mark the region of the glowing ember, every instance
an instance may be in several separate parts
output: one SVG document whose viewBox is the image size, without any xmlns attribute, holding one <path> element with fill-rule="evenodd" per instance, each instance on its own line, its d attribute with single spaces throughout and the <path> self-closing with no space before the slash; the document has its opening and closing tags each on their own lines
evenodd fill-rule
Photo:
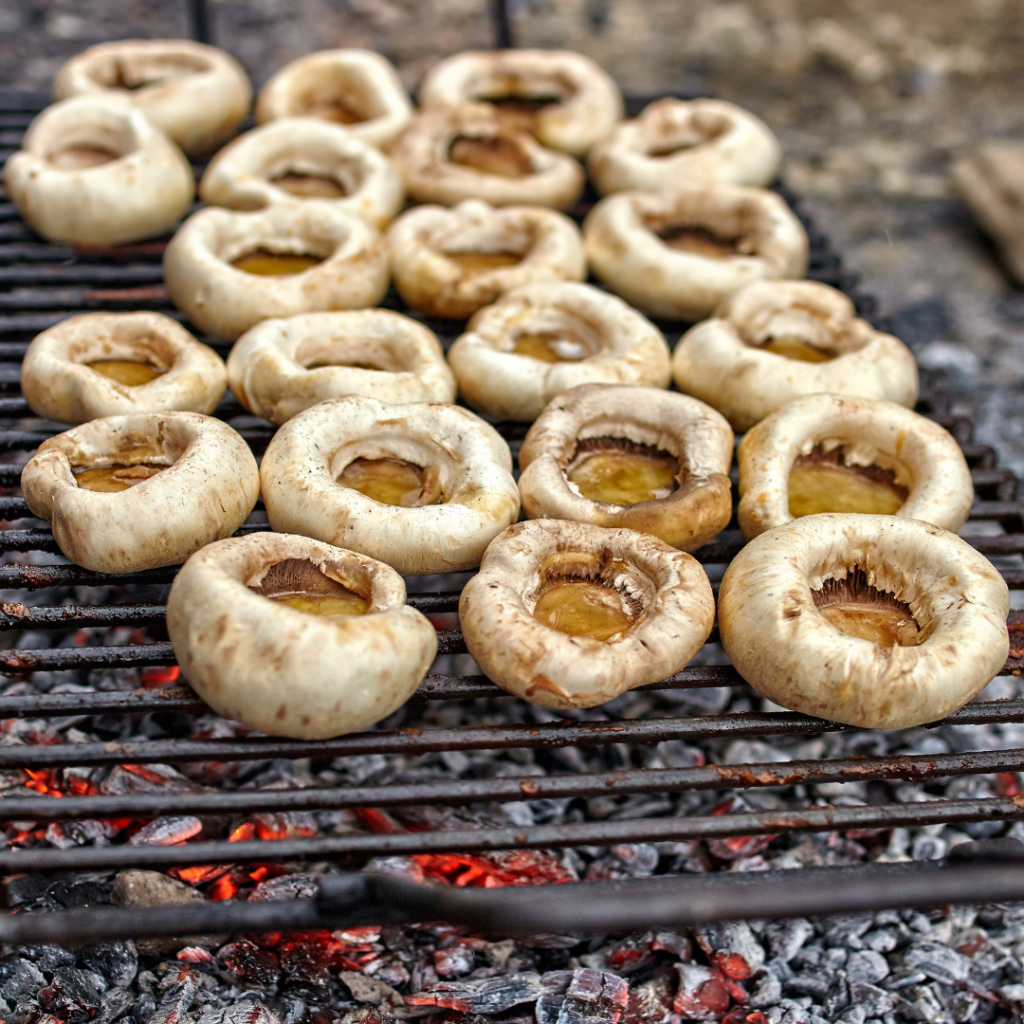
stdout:
<svg viewBox="0 0 1024 1024">
<path fill-rule="evenodd" d="M 180 672 L 179 665 L 164 667 L 151 667 L 143 669 L 140 675 L 141 683 L 143 688 L 149 689 L 175 682 L 179 679 Z"/>
<path fill-rule="evenodd" d="M 256 833 L 256 828 L 254 822 L 245 822 L 234 829 L 228 837 L 229 842 L 249 841 L 253 839 Z"/>
<path fill-rule="evenodd" d="M 478 887 L 493 888 L 508 885 L 529 885 L 566 882 L 573 880 L 562 864 L 553 854 L 542 851 L 513 850 L 496 852 L 482 856 L 459 854 L 415 854 L 412 859 L 422 868 L 425 876 L 459 887 Z"/>
</svg>

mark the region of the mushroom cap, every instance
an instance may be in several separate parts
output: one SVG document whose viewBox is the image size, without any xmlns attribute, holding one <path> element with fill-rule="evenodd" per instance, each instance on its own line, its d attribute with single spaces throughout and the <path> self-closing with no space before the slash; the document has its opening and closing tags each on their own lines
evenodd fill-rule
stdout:
<svg viewBox="0 0 1024 1024">
<path fill-rule="evenodd" d="M 467 103 L 488 101 L 480 97 L 513 98 L 550 95 L 560 99 L 535 113 L 531 130 L 542 145 L 577 156 L 584 156 L 590 148 L 609 136 L 623 115 L 624 106 L 621 92 L 611 77 L 593 61 L 581 54 L 568 51 L 511 49 L 500 51 L 470 51 L 461 53 L 440 62 L 426 76 L 419 91 L 419 102 L 424 109 L 458 106 Z"/>
<path fill-rule="evenodd" d="M 379 229 L 385 227 L 403 207 L 404 187 L 396 169 L 381 152 L 343 127 L 317 118 L 306 117 L 277 120 L 247 132 L 222 149 L 211 161 L 200 182 L 200 197 L 208 204 L 243 210 L 260 209 L 273 203 L 327 204 L 332 208 L 355 214 Z M 339 183 L 347 194 L 337 199 L 308 199 L 298 197 L 274 183 L 276 178 L 287 173 L 328 177 Z"/>
<path fill-rule="evenodd" d="M 824 284 L 804 280 L 753 284 L 738 292 L 716 309 L 713 318 L 693 326 L 678 343 L 673 355 L 673 376 L 678 387 L 718 409 L 738 431 L 747 429 L 794 397 L 818 392 L 875 399 L 913 407 L 919 390 L 915 359 L 903 343 L 856 317 L 852 301 L 844 294 Z M 835 356 L 828 361 L 809 364 L 757 347 L 777 336 L 803 338 Z"/>
<path fill-rule="evenodd" d="M 364 115 L 363 119 L 346 125 L 346 130 L 365 143 L 378 148 L 386 148 L 400 135 L 413 116 L 412 104 L 394 66 L 380 54 L 365 49 L 335 49 L 315 52 L 291 62 L 272 76 L 259 92 L 255 113 L 257 124 L 284 118 L 315 115 L 317 109 L 339 102 L 353 108 L 353 113 Z"/>
<path fill-rule="evenodd" d="M 650 321 L 616 297 L 586 284 L 562 282 L 531 284 L 503 295 L 497 302 L 480 310 L 467 325 L 467 331 L 449 349 L 448 358 L 459 384 L 459 390 L 468 403 L 491 415 L 523 421 L 533 421 L 556 394 L 576 385 L 590 383 L 623 383 L 665 388 L 669 382 L 669 350 L 661 332 Z M 574 331 L 596 352 L 578 361 L 549 363 L 512 351 L 516 335 L 525 332 L 556 332 L 560 330 Z"/>
<path fill-rule="evenodd" d="M 759 694 L 789 709 L 862 728 L 907 728 L 939 720 L 972 699 L 1001 670 L 1009 649 L 1006 622 L 1009 606 L 1008 588 L 996 568 L 962 539 L 928 523 L 896 516 L 848 514 L 823 514 L 803 517 L 759 535 L 738 554 L 725 573 L 718 598 L 722 645 L 740 674 Z M 817 609 L 811 592 L 828 579 L 845 577 L 855 566 L 865 571 L 869 584 L 907 604 L 925 636 L 919 646 L 886 646 L 848 635 L 829 623 Z"/>
<path fill-rule="evenodd" d="M 529 284 L 546 281 L 583 281 L 586 276 L 586 261 L 579 229 L 568 217 L 550 209 L 516 206 L 495 208 L 480 200 L 467 200 L 452 208 L 437 206 L 417 206 L 402 214 L 388 230 L 387 239 L 395 285 L 405 302 L 429 315 L 465 319 L 506 292 Z M 468 252 L 522 254 L 520 263 L 467 273 L 446 254 Z"/>
<path fill-rule="evenodd" d="M 172 411 L 113 416 L 91 421 L 44 441 L 22 472 L 21 484 L 27 505 L 35 516 L 50 522 L 61 552 L 78 564 L 98 572 L 124 573 L 180 563 L 203 545 L 233 534 L 251 512 L 259 495 L 259 470 L 246 442 L 226 423 L 197 413 Z M 72 471 L 74 465 L 138 464 L 144 462 L 168 468 L 122 492 L 108 493 L 80 488 Z"/>
<path fill-rule="evenodd" d="M 895 403 L 831 394 L 812 394 L 792 399 L 746 433 L 738 448 L 739 476 L 739 523 L 748 539 L 793 520 L 789 510 L 789 475 L 799 455 L 809 455 L 818 445 L 827 453 L 841 446 L 846 466 L 874 466 L 893 471 L 896 483 L 908 489 L 907 499 L 895 515 L 928 522 L 952 532 L 958 531 L 968 518 L 974 495 L 969 467 L 955 439 L 938 424 Z"/>
<path fill-rule="evenodd" d="M 675 547 L 689 552 L 708 542 L 729 523 L 732 513 L 731 486 L 728 474 L 733 452 L 733 433 L 725 419 L 704 403 L 678 394 L 651 388 L 589 383 L 565 390 L 551 401 L 528 431 L 519 456 L 521 472 L 519 487 L 523 508 L 529 518 L 564 520 L 635 530 L 653 535 Z M 679 487 L 665 498 L 624 505 L 586 499 L 568 479 L 565 471 L 581 440 L 605 437 L 619 438 L 668 452 L 680 462 Z"/>
<path fill-rule="evenodd" d="M 98 246 L 132 242 L 165 232 L 188 211 L 196 189 L 192 170 L 183 153 L 132 104 L 114 95 L 87 95 L 61 101 L 45 109 L 32 123 L 24 137 L 21 150 L 8 158 L 4 171 L 6 187 L 20 213 L 36 232 L 51 240 Z M 53 157 L 74 148 L 88 148 L 109 153 L 113 158 L 95 166 L 64 168 L 53 164 Z"/>
<path fill-rule="evenodd" d="M 389 153 L 404 180 L 409 197 L 420 202 L 451 206 L 468 199 L 480 199 L 494 206 L 532 205 L 564 209 L 576 201 L 583 189 L 585 177 L 581 164 L 567 154 L 544 148 L 531 135 L 508 124 L 487 104 L 467 104 L 457 107 L 440 107 L 419 112 Z M 518 177 L 508 177 L 454 162 L 448 157 L 452 145 L 458 138 L 469 138 L 485 142 L 500 141 L 513 147 L 529 165 L 530 171 Z"/>
<path fill-rule="evenodd" d="M 734 104 L 714 99 L 682 100 L 667 96 L 648 105 L 637 118 L 620 123 L 610 138 L 593 149 L 588 158 L 589 171 L 602 195 L 625 190 L 657 192 L 673 189 L 680 183 L 708 182 L 759 187 L 769 186 L 777 172 L 782 152 L 775 135 L 759 118 Z"/>
<path fill-rule="evenodd" d="M 352 394 L 398 403 L 429 402 L 455 402 L 456 381 L 444 357 L 443 349 L 434 333 L 413 319 L 387 310 L 368 310 L 309 314 L 260 322 L 240 338 L 230 352 L 227 370 L 231 388 L 242 405 L 251 412 L 280 424 L 319 402 Z"/>
<path fill-rule="evenodd" d="M 176 575 L 166 606 L 168 634 L 185 677 L 205 702 L 222 715 L 268 734 L 315 741 L 362 729 L 389 715 L 408 700 L 434 660 L 437 642 L 434 629 L 421 613 L 405 604 L 406 588 L 398 573 L 377 560 L 303 537 L 265 532 L 213 543 L 194 554 Z M 323 574 L 368 599 L 369 609 L 363 615 L 326 617 L 308 614 L 253 592 L 272 566 L 288 559 L 309 563 Z"/>
<path fill-rule="evenodd" d="M 191 155 L 204 155 L 233 134 L 248 114 L 253 92 L 243 66 L 221 49 L 188 40 L 124 40 L 91 46 L 65 63 L 54 78 L 53 91 L 57 101 L 77 95 L 121 96 L 131 102 L 150 122 Z"/>
<path fill-rule="evenodd" d="M 171 318 L 155 312 L 89 313 L 71 317 L 35 337 L 24 356 L 21 372 L 22 392 L 35 415 L 58 422 L 79 423 L 105 416 L 176 410 L 211 414 L 225 391 L 227 377 L 224 363 L 214 350 L 196 341 L 192 335 Z M 135 386 L 124 385 L 89 367 L 90 361 L 121 360 L 148 362 L 165 372 L 146 384 Z"/>
<path fill-rule="evenodd" d="M 405 575 L 461 571 L 476 567 L 488 543 L 519 516 L 519 495 L 511 473 L 512 463 L 508 445 L 491 426 L 459 406 L 430 403 L 391 405 L 369 398 L 351 396 L 322 403 L 292 417 L 274 436 L 261 463 L 262 491 L 269 521 L 274 530 L 311 536 L 377 557 Z M 400 459 L 423 468 L 438 466 L 442 503 L 409 508 L 384 504 L 336 481 L 346 467 L 356 459 Z"/>
<path fill-rule="evenodd" d="M 233 340 L 263 319 L 313 312 L 376 306 L 388 287 L 389 269 L 383 237 L 362 219 L 324 204 L 274 204 L 256 212 L 242 212 L 206 207 L 189 217 L 172 239 L 164 255 L 165 282 L 172 298 L 198 328 Z M 250 274 L 233 266 L 231 261 L 257 249 L 325 257 L 322 262 L 301 273 L 269 277 Z"/>
<path fill-rule="evenodd" d="M 468 650 L 487 676 L 500 687 L 535 704 L 562 709 L 590 707 L 609 701 L 629 689 L 657 681 L 682 670 L 708 637 L 714 622 L 714 601 L 707 577 L 698 561 L 648 534 L 564 521 L 534 520 L 514 524 L 492 542 L 485 553 L 480 572 L 466 584 L 460 600 L 459 615 Z M 533 615 L 537 600 L 548 580 L 570 581 L 600 577 L 643 608 L 633 627 L 607 641 L 564 633 L 543 624 Z M 568 555 L 564 576 L 558 572 L 559 555 Z"/>
<path fill-rule="evenodd" d="M 676 184 L 671 193 L 620 192 L 599 201 L 587 216 L 583 227 L 585 250 L 593 270 L 606 285 L 646 313 L 693 321 L 709 315 L 728 296 L 752 282 L 801 277 L 806 273 L 809 245 L 805 229 L 780 196 L 767 190 L 722 184 Z M 658 227 L 682 226 L 735 240 L 742 251 L 721 258 L 670 248 L 656 233 Z"/>
</svg>

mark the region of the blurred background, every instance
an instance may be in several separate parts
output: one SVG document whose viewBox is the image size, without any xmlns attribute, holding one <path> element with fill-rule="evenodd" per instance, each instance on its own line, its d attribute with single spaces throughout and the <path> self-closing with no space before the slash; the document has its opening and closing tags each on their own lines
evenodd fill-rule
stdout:
<svg viewBox="0 0 1024 1024">
<path fill-rule="evenodd" d="M 990 137 L 1024 141 L 1024 3 L 1015 0 L 652 0 L 508 0 L 517 45 L 580 50 L 603 64 L 628 92 L 712 94 L 758 113 L 778 133 L 786 153 L 783 175 L 878 300 L 894 331 L 912 346 L 921 364 L 946 371 L 962 411 L 976 417 L 979 439 L 997 446 L 1003 463 L 1024 474 L 1024 293 L 1010 285 L 994 252 L 950 187 L 949 165 Z M 494 38 L 488 0 L 209 0 L 213 41 L 240 58 L 258 85 L 285 62 L 314 49 L 347 45 L 377 49 L 396 63 L 411 89 L 436 60 L 458 50 L 491 46 Z M 92 43 L 116 38 L 181 36 L 190 32 L 185 0 L 0 0 L 0 86 L 44 91 L 63 60 Z"/>
</svg>

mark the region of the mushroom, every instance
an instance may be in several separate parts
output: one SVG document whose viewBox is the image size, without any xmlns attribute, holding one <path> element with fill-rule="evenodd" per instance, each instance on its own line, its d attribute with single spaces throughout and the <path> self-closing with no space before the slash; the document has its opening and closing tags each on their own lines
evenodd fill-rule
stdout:
<svg viewBox="0 0 1024 1024">
<path fill-rule="evenodd" d="M 669 382 L 669 350 L 662 334 L 653 324 L 618 298 L 584 283 L 535 283 L 505 294 L 494 304 L 480 310 L 467 325 L 467 331 L 450 348 L 448 357 L 463 396 L 471 406 L 493 416 L 524 421 L 534 420 L 557 393 L 581 383 L 623 383 L 665 388 Z"/>
<path fill-rule="evenodd" d="M 402 132 L 412 118 L 412 105 L 394 66 L 378 53 L 362 49 L 335 49 L 311 53 L 290 63 L 271 77 L 259 92 L 255 112 L 259 124 L 284 118 L 314 117 L 344 125 L 349 133 L 361 141 L 378 148 L 387 148 Z"/>
<path fill-rule="evenodd" d="M 458 611 L 468 650 L 489 679 L 504 689 L 535 704 L 564 710 L 600 705 L 633 688 L 661 680 L 683 668 L 707 639 L 714 623 L 714 602 L 709 582 L 699 562 L 652 536 L 627 529 L 606 529 L 589 524 L 534 519 L 511 526 L 488 546 L 479 573 L 464 586 Z"/>
<path fill-rule="evenodd" d="M 103 416 L 175 410 L 211 413 L 227 387 L 224 362 L 213 350 L 197 341 L 172 318 L 153 312 L 126 313 L 89 313 L 71 317 L 38 335 L 29 346 L 22 363 L 20 387 L 34 414 L 56 422 L 79 423 Z"/>
<path fill-rule="evenodd" d="M 619 527 L 651 534 L 673 546 L 690 552 L 706 543 L 727 526 L 732 516 L 731 486 L 728 474 L 733 452 L 733 433 L 722 416 L 701 402 L 681 395 L 651 388 L 589 383 L 563 391 L 548 404 L 527 434 L 519 456 L 521 501 L 527 517 L 575 521 L 605 527 Z"/>
<path fill-rule="evenodd" d="M 739 523 L 748 539 L 800 517 L 826 512 L 895 515 L 928 522 L 955 533 L 967 520 L 973 500 L 973 485 L 966 461 L 954 438 L 938 424 L 894 403 L 830 394 L 813 394 L 792 399 L 751 429 L 739 444 Z"/>
<path fill-rule="evenodd" d="M 958 536 L 921 521 L 894 516 L 827 513 L 800 518 L 759 535 L 744 548 L 726 570 L 719 594 L 719 620 L 722 644 L 739 673 L 761 695 L 788 709 L 863 728 L 907 728 L 937 721 L 969 701 L 1002 669 L 1009 647 L 1006 621 L 1010 600 L 1005 582 L 992 564 Z"/>
<path fill-rule="evenodd" d="M 590 59 L 574 52 L 514 49 L 501 51 L 467 51 L 441 61 L 427 75 L 419 91 L 419 102 L 424 109 L 461 106 L 467 103 L 486 103 L 505 123 L 533 134 L 543 146 L 583 157 L 593 146 L 609 136 L 623 114 L 623 98 L 612 78 Z"/>
<path fill-rule="evenodd" d="M 913 408 L 919 391 L 915 359 L 903 343 L 856 317 L 852 301 L 840 291 L 813 281 L 758 282 L 739 291 L 715 310 L 714 317 L 691 328 L 678 343 L 673 355 L 673 374 L 677 387 L 719 410 L 738 432 L 749 428 L 794 397 L 815 393 L 828 393 L 882 400 Z"/>
<path fill-rule="evenodd" d="M 256 212 L 239 212 L 215 208 L 203 209 L 192 215 L 173 237 L 164 255 L 165 281 L 173 300 L 198 328 L 233 340 L 263 319 L 314 312 L 375 306 L 387 289 L 389 275 L 386 250 L 381 234 L 358 217 L 322 204 L 281 203 Z"/>
<path fill-rule="evenodd" d="M 586 276 L 586 261 L 578 228 L 566 215 L 538 207 L 508 207 L 496 209 L 481 201 L 468 200 L 451 209 L 438 206 L 418 206 L 404 213 L 390 228 L 387 237 L 395 286 L 405 302 L 431 316 L 466 318 L 510 290 L 540 281 L 583 281 Z"/>
<path fill-rule="evenodd" d="M 24 137 L 21 150 L 8 159 L 3 173 L 9 195 L 30 227 L 49 240 L 93 246 L 112 245 L 140 240 L 167 231 L 188 211 L 196 188 L 190 165 L 180 150 L 131 103 L 113 96 L 80 96 L 49 106 L 33 121 Z"/>
<path fill-rule="evenodd" d="M 113 416 L 90 421 L 44 441 L 22 472 L 21 484 L 27 506 L 35 516 L 50 522 L 60 551 L 79 565 L 98 572 L 124 573 L 180 563 L 204 544 L 230 535 L 246 520 L 259 495 L 258 467 L 245 441 L 226 423 L 197 413 L 172 411 Z"/>
<path fill-rule="evenodd" d="M 647 106 L 636 119 L 620 123 L 612 136 L 589 153 L 588 164 L 592 178 L 602 194 L 624 191 L 659 192 L 684 184 L 707 182 L 760 187 L 769 185 L 777 172 L 781 156 L 780 145 L 772 132 L 760 119 L 732 103 L 711 99 L 682 100 L 666 96 Z"/>
<path fill-rule="evenodd" d="M 275 434 L 261 463 L 262 490 L 268 517 L 273 530 L 310 536 L 379 558 L 405 575 L 453 572 L 476 568 L 488 543 L 518 517 L 519 503 L 508 446 L 495 429 L 465 409 L 452 405 L 425 403 L 392 405 L 356 395 L 321 403 L 296 415 Z"/>
<path fill-rule="evenodd" d="M 271 122 L 239 137 L 213 157 L 200 183 L 200 195 L 205 203 L 243 210 L 259 209 L 276 202 L 325 202 L 335 209 L 358 215 L 379 229 L 389 224 L 404 203 L 404 188 L 396 169 L 383 154 L 342 127 L 316 118 L 294 118 Z"/>
<path fill-rule="evenodd" d="M 208 45 L 179 39 L 175 40 L 124 40 L 92 46 L 65 63 L 54 78 L 54 95 L 57 100 L 80 95 L 125 97 L 157 128 L 162 130 L 189 155 L 204 156 L 233 134 L 248 114 L 252 96 L 251 84 L 242 66 L 226 52 Z"/>
<path fill-rule="evenodd" d="M 566 154 L 543 148 L 530 134 L 511 125 L 486 105 L 468 104 L 460 107 L 431 109 L 419 113 L 391 151 L 410 197 L 418 201 L 452 206 L 466 199 L 481 199 L 494 206 L 543 206 L 561 209 L 570 206 L 580 196 L 584 183 L 584 171 L 577 161 Z"/>
<path fill-rule="evenodd" d="M 231 349 L 227 369 L 231 388 L 242 405 L 254 414 L 281 424 L 307 408 L 326 400 L 354 394 L 395 403 L 432 402 L 455 402 L 456 384 L 437 337 L 429 329 L 406 316 L 385 310 L 373 310 L 307 314 L 283 319 L 267 319 L 246 332 Z"/>
<path fill-rule="evenodd" d="M 807 270 L 808 238 L 798 219 L 779 196 L 766 190 L 721 184 L 677 185 L 670 194 L 622 192 L 601 200 L 588 215 L 583 226 L 585 250 L 593 270 L 604 283 L 642 311 L 659 316 L 689 320 L 705 318 L 728 296 L 752 282 L 802 277 Z"/>
<path fill-rule="evenodd" d="M 207 704 L 220 714 L 267 734 L 314 741 L 364 729 L 389 715 L 408 700 L 434 660 L 437 643 L 435 629 L 420 612 L 407 605 L 405 583 L 394 570 L 372 558 L 302 537 L 280 534 L 260 533 L 210 544 L 192 556 L 175 577 L 166 606 L 168 634 L 185 678 Z"/>
</svg>

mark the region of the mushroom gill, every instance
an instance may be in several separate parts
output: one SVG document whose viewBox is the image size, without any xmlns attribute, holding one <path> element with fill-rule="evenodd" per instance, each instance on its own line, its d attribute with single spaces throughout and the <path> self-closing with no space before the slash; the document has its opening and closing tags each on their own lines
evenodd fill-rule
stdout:
<svg viewBox="0 0 1024 1024">
<path fill-rule="evenodd" d="M 679 461 L 673 455 L 656 447 L 612 437 L 597 437 L 580 440 L 566 470 L 566 476 L 584 498 L 620 505 L 628 505 L 665 498 L 678 488 Z"/>
<path fill-rule="evenodd" d="M 509 178 L 523 178 L 533 173 L 533 163 L 528 152 L 513 139 L 500 135 L 485 138 L 457 135 L 448 148 L 448 158 L 452 163 L 468 167 L 483 173 Z"/>
<path fill-rule="evenodd" d="M 742 236 L 728 237 L 701 226 L 688 223 L 653 222 L 648 226 L 667 248 L 679 251 L 692 253 L 706 258 L 725 259 L 740 255 L 748 255 L 753 252 L 753 246 Z"/>
<path fill-rule="evenodd" d="M 250 585 L 249 589 L 262 596 L 308 614 L 323 616 L 354 616 L 366 614 L 369 608 L 369 603 L 365 596 L 345 586 L 328 576 L 310 560 L 289 558 L 271 565 L 258 585 Z"/>
<path fill-rule="evenodd" d="M 788 480 L 788 502 L 790 515 L 796 518 L 826 512 L 894 515 L 904 505 L 909 493 L 908 489 L 897 482 L 895 472 L 875 465 L 863 466 L 847 464 L 842 445 L 826 453 L 820 444 L 808 454 L 799 456 L 791 469 Z"/>
<path fill-rule="evenodd" d="M 439 468 L 435 465 L 422 468 L 404 460 L 395 458 L 356 458 L 347 464 L 337 478 L 339 484 L 350 487 L 371 498 L 384 504 L 409 508 L 438 504 L 442 499 Z"/>
<path fill-rule="evenodd" d="M 909 606 L 892 593 L 877 588 L 869 584 L 867 574 L 858 566 L 847 572 L 846 577 L 825 579 L 819 589 L 811 591 L 815 607 L 830 624 L 847 635 L 870 641 L 885 647 L 916 647 L 925 640 L 925 632 L 914 617 Z"/>
</svg>

